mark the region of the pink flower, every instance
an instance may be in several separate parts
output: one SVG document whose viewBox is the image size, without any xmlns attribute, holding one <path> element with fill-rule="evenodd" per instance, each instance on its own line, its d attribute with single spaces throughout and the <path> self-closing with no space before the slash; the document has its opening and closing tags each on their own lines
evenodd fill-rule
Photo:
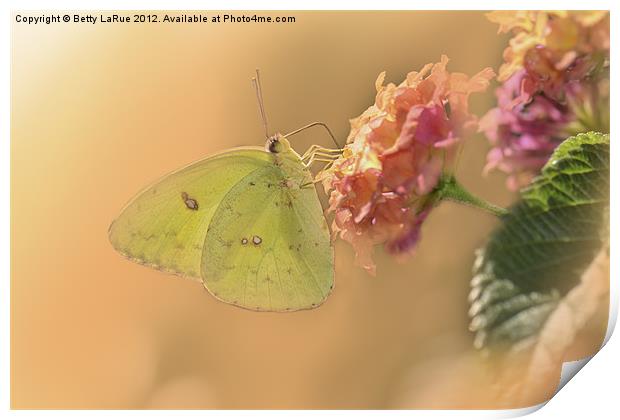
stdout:
<svg viewBox="0 0 620 420">
<path fill-rule="evenodd" d="M 568 69 L 577 57 L 592 57 L 600 52 L 609 51 L 609 11 L 524 11 L 495 11 L 487 14 L 487 18 L 492 22 L 499 24 L 499 33 L 512 33 L 513 36 L 503 54 L 505 63 L 500 67 L 498 81 L 505 81 L 522 68 L 530 67 L 533 83 L 544 81 L 555 82 L 555 78 L 561 76 L 564 70 Z M 541 47 L 544 51 L 542 62 L 538 62 Z M 532 52 L 539 48 L 539 53 Z"/>
<path fill-rule="evenodd" d="M 330 196 L 329 211 L 334 213 L 333 232 L 354 246 L 358 263 L 371 273 L 376 272 L 372 258 L 374 246 L 381 243 L 390 254 L 400 255 L 412 252 L 419 239 L 421 226 L 434 205 L 433 192 L 443 171 L 452 162 L 460 141 L 477 129 L 477 118 L 468 111 L 468 98 L 471 93 L 484 91 L 495 74 L 489 67 L 472 77 L 459 73 L 451 73 L 446 70 L 448 58 L 442 55 L 440 63 L 426 65 L 420 72 L 411 72 L 399 86 L 391 83 L 384 86 L 385 73 L 380 74 L 376 82 L 377 96 L 374 104 L 351 122 L 351 129 L 343 155 L 331 167 L 320 174 L 326 191 Z"/>
<path fill-rule="evenodd" d="M 488 14 L 490 20 L 500 24 L 500 32 L 510 32 L 514 35 L 504 53 L 505 62 L 500 69 L 499 80 L 505 83 L 496 90 L 498 106 L 487 113 L 480 122 L 480 129 L 485 132 L 493 147 L 488 156 L 485 170 L 498 169 L 509 174 L 507 182 L 509 188 L 514 190 L 528 183 L 532 177 L 538 173 L 558 144 L 570 135 L 592 130 L 609 131 L 609 13 L 604 11 L 587 12 L 501 11 Z"/>
</svg>

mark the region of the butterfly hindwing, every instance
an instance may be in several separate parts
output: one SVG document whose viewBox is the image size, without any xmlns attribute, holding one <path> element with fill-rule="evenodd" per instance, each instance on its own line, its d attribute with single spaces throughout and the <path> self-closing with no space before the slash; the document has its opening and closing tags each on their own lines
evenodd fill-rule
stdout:
<svg viewBox="0 0 620 420">
<path fill-rule="evenodd" d="M 213 215 L 223 198 L 235 185 L 255 171 L 273 166 L 273 156 L 259 148 L 241 148 L 228 151 L 196 162 L 165 177 L 144 190 L 128 203 L 119 216 L 109 227 L 109 238 L 114 247 L 122 254 L 138 262 L 156 268 L 195 278 L 200 278 L 200 266 L 206 232 Z"/>
<path fill-rule="evenodd" d="M 300 182 L 293 182 L 279 167 L 271 166 L 254 172 L 235 185 L 221 202 L 214 215 L 206 236 L 202 264 L 202 278 L 207 289 L 219 299 L 232 304 L 253 310 L 282 311 L 312 308 L 321 304 L 328 297 L 333 285 L 333 253 L 328 230 L 314 186 L 310 185 L 300 188 Z"/>
</svg>

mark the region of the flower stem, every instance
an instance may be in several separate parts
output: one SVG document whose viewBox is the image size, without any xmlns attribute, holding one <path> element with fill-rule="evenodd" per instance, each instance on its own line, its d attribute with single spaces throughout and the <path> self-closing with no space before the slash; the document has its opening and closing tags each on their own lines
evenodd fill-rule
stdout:
<svg viewBox="0 0 620 420">
<path fill-rule="evenodd" d="M 440 200 L 448 200 L 462 204 L 471 206 L 488 212 L 498 217 L 508 214 L 508 211 L 505 209 L 490 203 L 480 198 L 475 196 L 468 191 L 451 175 L 443 175 L 436 188 L 436 191 Z"/>
</svg>

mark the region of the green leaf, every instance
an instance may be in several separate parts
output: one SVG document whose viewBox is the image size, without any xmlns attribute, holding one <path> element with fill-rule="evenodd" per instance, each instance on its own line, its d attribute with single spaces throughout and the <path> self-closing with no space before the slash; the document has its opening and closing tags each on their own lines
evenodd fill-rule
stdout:
<svg viewBox="0 0 620 420">
<path fill-rule="evenodd" d="M 486 246 L 478 251 L 470 293 L 470 328 L 475 334 L 474 345 L 492 352 L 499 350 L 514 350 L 536 340 L 537 336 L 564 296 L 580 282 L 582 275 L 602 248 L 607 247 L 609 239 L 609 136 L 598 133 L 586 133 L 569 138 L 558 147 L 541 173 L 528 187 L 521 191 L 522 199 L 502 218 L 503 223 L 492 235 Z"/>
</svg>

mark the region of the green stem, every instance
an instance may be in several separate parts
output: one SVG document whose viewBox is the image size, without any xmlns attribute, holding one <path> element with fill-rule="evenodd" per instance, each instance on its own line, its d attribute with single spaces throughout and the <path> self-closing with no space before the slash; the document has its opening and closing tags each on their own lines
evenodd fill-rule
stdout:
<svg viewBox="0 0 620 420">
<path fill-rule="evenodd" d="M 468 191 L 451 175 L 443 175 L 436 189 L 438 196 L 436 197 L 440 200 L 448 200 L 462 204 L 471 206 L 488 212 L 498 217 L 508 214 L 508 211 L 505 209 L 490 203 L 480 198 L 475 196 Z"/>
</svg>

